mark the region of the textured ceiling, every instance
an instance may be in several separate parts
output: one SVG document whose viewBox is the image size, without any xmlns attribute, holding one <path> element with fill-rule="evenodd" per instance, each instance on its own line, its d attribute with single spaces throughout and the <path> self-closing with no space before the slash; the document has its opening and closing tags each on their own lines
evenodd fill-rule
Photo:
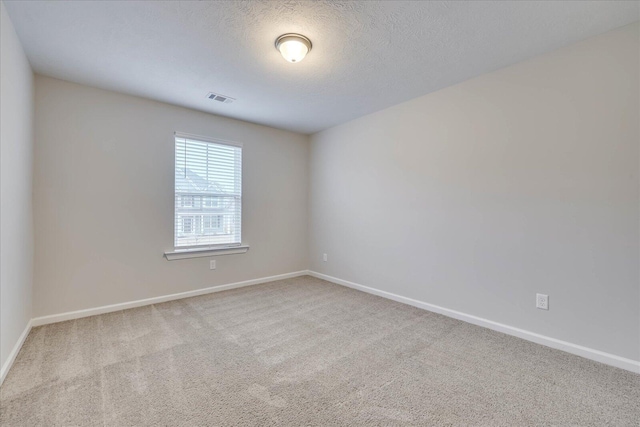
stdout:
<svg viewBox="0 0 640 427">
<path fill-rule="evenodd" d="M 113 2 L 74 1 L 60 2 L 4 1 L 34 70 L 41 74 L 163 101 L 204 111 L 305 133 L 312 133 L 606 31 L 639 20 L 639 3 L 635 1 L 433 1 L 415 2 L 393 1 L 234 1 L 230 2 L 146 1 Z M 302 63 L 287 63 L 274 48 L 275 37 L 288 32 L 300 32 L 312 40 L 314 48 Z M 204 98 L 211 91 L 238 98 L 233 104 L 222 104 Z"/>
</svg>

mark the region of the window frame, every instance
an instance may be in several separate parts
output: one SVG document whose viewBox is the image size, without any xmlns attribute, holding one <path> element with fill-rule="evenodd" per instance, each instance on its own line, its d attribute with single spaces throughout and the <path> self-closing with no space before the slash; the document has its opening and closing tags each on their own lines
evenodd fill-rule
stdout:
<svg viewBox="0 0 640 427">
<path fill-rule="evenodd" d="M 165 256 L 168 260 L 194 257 L 207 255 L 199 255 L 198 253 L 207 253 L 218 252 L 222 254 L 231 253 L 245 253 L 250 246 L 242 243 L 243 193 L 242 171 L 243 167 L 243 144 L 233 141 L 179 132 L 175 132 L 173 136 L 173 164 L 174 174 L 173 187 L 174 207 L 172 216 L 173 220 L 173 251 L 166 251 Z M 214 204 L 215 196 L 204 195 L 200 196 L 200 207 L 197 206 L 196 198 L 192 196 L 192 206 L 184 206 L 184 195 L 178 198 L 176 192 L 176 149 L 177 139 L 186 139 L 204 143 L 209 143 L 229 146 L 240 149 L 240 194 L 238 198 L 240 205 L 240 223 L 238 233 L 240 242 L 215 244 L 190 245 L 177 246 L 178 229 L 184 231 L 183 216 L 178 227 L 177 222 L 177 206 L 179 202 L 181 208 L 185 208 L 194 211 L 185 215 L 191 217 L 191 236 L 196 233 L 196 216 L 200 217 L 200 227 L 204 234 L 204 216 L 225 216 L 221 212 L 208 212 L 204 209 L 220 209 L 221 202 L 218 198 Z M 213 206 L 205 206 L 205 196 L 212 200 Z M 192 256 L 184 254 L 190 252 L 197 253 Z M 224 224 L 224 217 L 220 223 Z"/>
</svg>

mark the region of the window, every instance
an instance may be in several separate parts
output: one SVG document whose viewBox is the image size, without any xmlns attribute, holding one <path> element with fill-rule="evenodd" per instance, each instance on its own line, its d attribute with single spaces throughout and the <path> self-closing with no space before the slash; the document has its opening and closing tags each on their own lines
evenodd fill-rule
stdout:
<svg viewBox="0 0 640 427">
<path fill-rule="evenodd" d="M 242 147 L 231 143 L 211 141 L 176 133 L 175 142 L 175 197 L 174 246 L 178 248 L 228 246 L 241 244 L 241 177 Z"/>
<path fill-rule="evenodd" d="M 185 234 L 192 234 L 193 232 L 193 217 L 182 217 L 182 233 Z"/>
<path fill-rule="evenodd" d="M 194 205 L 194 197 L 192 196 L 183 195 L 182 197 L 181 195 L 181 206 L 184 207 L 193 207 Z"/>
<path fill-rule="evenodd" d="M 210 196 L 207 196 L 203 197 L 203 206 L 206 208 L 216 208 L 220 207 L 219 198 Z"/>
<path fill-rule="evenodd" d="M 217 233 L 223 230 L 223 215 L 204 215 L 204 229 L 205 234 Z"/>
</svg>

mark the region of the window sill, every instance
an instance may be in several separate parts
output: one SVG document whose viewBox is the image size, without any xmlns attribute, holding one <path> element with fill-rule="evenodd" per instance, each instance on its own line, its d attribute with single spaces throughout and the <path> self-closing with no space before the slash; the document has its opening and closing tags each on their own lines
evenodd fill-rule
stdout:
<svg viewBox="0 0 640 427">
<path fill-rule="evenodd" d="M 217 256 L 221 255 L 242 254 L 246 253 L 249 249 L 249 245 L 236 246 L 215 248 L 201 248 L 181 249 L 170 251 L 164 253 L 165 258 L 170 261 L 183 259 L 203 257 Z"/>
</svg>

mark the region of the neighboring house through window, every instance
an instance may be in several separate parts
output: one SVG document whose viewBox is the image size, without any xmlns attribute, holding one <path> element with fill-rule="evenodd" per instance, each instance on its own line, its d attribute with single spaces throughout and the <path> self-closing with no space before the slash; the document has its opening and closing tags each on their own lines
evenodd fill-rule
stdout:
<svg viewBox="0 0 640 427">
<path fill-rule="evenodd" d="M 177 134 L 175 140 L 175 193 L 174 246 L 179 248 L 239 245 L 241 241 L 241 181 L 242 149 L 240 145 Z"/>
</svg>

